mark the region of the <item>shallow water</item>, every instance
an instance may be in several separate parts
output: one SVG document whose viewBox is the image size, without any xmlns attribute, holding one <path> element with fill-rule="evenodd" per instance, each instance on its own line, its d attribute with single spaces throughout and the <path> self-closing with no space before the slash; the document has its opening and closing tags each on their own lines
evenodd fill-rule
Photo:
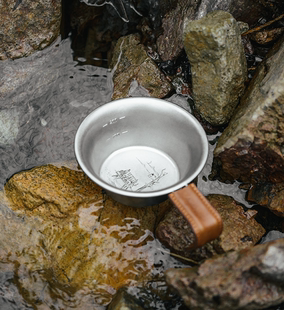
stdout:
<svg viewBox="0 0 284 310">
<path fill-rule="evenodd" d="M 63 162 L 75 159 L 74 148 L 74 139 L 77 128 L 86 115 L 99 106 L 111 100 L 112 90 L 112 76 L 110 71 L 104 68 L 87 65 L 82 65 L 85 59 L 80 59 L 80 65 L 72 58 L 71 41 L 67 39 L 62 41 L 58 40 L 52 46 L 29 57 L 12 61 L 0 61 L 0 72 L 4 73 L 0 78 L 0 189 L 4 186 L 7 179 L 17 172 L 51 162 Z M 44 224 L 38 219 L 20 216 L 11 211 L 1 198 L 0 209 L 0 309 L 104 309 L 111 297 L 116 291 L 114 283 L 104 283 L 100 280 L 91 290 L 89 285 L 78 288 L 67 284 L 63 285 L 57 280 L 50 262 L 50 256 L 43 244 L 49 242 L 41 232 Z M 114 251 L 114 239 L 109 239 L 102 253 L 106 258 L 103 263 L 112 265 L 110 269 L 126 275 L 144 272 L 149 273 L 155 278 L 160 279 L 165 269 L 185 266 L 172 257 L 157 240 L 149 240 L 145 245 L 142 241 L 149 236 L 149 232 L 145 232 L 140 244 L 127 241 L 121 247 L 121 252 Z M 228 185 L 203 180 L 210 172 L 214 146 L 211 146 L 208 162 L 199 177 L 198 186 L 204 194 L 215 193 L 229 194 L 239 201 L 245 203 L 244 192 L 238 189 L 238 184 Z M 92 238 L 105 239 L 114 233 L 126 237 L 128 233 L 133 235 L 134 219 L 129 219 L 126 227 L 112 226 L 107 229 L 100 227 L 101 236 L 91 230 L 88 232 Z M 154 309 L 175 309 L 177 306 L 167 306 L 157 299 Z M 141 263 L 132 264 L 131 260 L 141 255 Z M 132 288 L 132 293 L 139 296 L 138 288 Z M 81 225 L 81 216 L 77 224 Z M 54 230 L 54 236 L 60 232 Z M 162 282 L 161 291 L 165 289 Z M 90 248 L 90 256 L 94 249 Z M 154 281 L 153 287 L 159 282 Z M 209 141 L 215 138 L 209 137 Z"/>
<path fill-rule="evenodd" d="M 131 294 L 140 296 L 139 290 L 150 280 L 151 285 L 160 293 L 166 289 L 163 279 L 163 273 L 165 269 L 186 266 L 171 256 L 153 236 L 152 232 L 148 230 L 141 230 L 139 220 L 135 218 L 127 217 L 116 224 L 105 215 L 104 221 L 98 221 L 99 212 L 102 207 L 102 201 L 98 200 L 95 204 L 80 208 L 75 217 L 55 223 L 51 221 L 16 214 L 5 206 L 5 199 L 1 196 L 0 219 L 1 232 L 0 241 L 0 309 L 104 309 L 111 300 L 119 286 L 128 285 L 137 287 Z M 165 307 L 163 300 L 158 299 L 155 303 L 159 309 L 172 309 Z M 82 244 L 82 240 L 88 243 L 87 247 Z M 118 211 L 117 218 L 123 215 Z M 90 267 L 84 270 L 84 264 Z M 95 275 L 94 270 L 99 271 Z M 81 257 L 82 252 L 86 253 Z M 158 284 L 162 289 L 157 288 Z"/>
<path fill-rule="evenodd" d="M 0 61 L 0 72 L 5 73 L 1 76 L 0 85 L 0 187 L 4 186 L 5 180 L 15 173 L 35 166 L 51 162 L 74 159 L 74 136 L 79 125 L 86 115 L 100 105 L 110 101 L 112 90 L 111 74 L 107 69 L 88 65 L 79 66 L 77 62 L 73 60 L 70 39 L 62 41 L 58 40 L 50 47 L 29 57 L 11 61 Z"/>
</svg>

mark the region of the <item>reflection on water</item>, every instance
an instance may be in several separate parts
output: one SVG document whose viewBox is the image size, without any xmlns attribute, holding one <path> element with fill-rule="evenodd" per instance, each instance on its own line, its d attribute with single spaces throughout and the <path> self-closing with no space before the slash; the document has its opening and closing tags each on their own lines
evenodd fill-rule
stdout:
<svg viewBox="0 0 284 310">
<path fill-rule="evenodd" d="M 73 145 L 75 133 L 80 123 L 86 115 L 100 105 L 110 101 L 112 90 L 111 74 L 107 69 L 88 65 L 80 66 L 73 60 L 70 39 L 58 41 L 50 47 L 29 57 L 10 61 L 9 60 L 0 62 L 0 83 L 0 186 L 2 187 L 8 177 L 17 172 L 37 165 L 74 158 L 74 149 Z"/>
</svg>

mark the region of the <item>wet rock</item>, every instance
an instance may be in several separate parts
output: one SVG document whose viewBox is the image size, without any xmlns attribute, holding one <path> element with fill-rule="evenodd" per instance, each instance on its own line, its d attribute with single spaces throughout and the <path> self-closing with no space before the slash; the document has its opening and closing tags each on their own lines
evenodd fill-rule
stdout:
<svg viewBox="0 0 284 310">
<path fill-rule="evenodd" d="M 265 231 L 263 227 L 255 221 L 254 217 L 257 212 L 252 210 L 244 211 L 243 207 L 237 203 L 234 199 L 228 196 L 213 194 L 206 197 L 215 208 L 216 208 L 223 220 L 223 231 L 219 238 L 210 242 L 202 247 L 195 250 L 190 250 L 190 245 L 193 243 L 194 237 L 192 230 L 190 226 L 177 209 L 173 208 L 159 224 L 156 230 L 156 237 L 167 247 L 173 252 L 186 258 L 198 261 L 211 257 L 215 255 L 233 250 L 239 250 L 251 247 L 257 243 L 265 233 Z"/>
<path fill-rule="evenodd" d="M 266 236 L 262 238 L 260 244 L 265 243 L 279 239 L 284 238 L 284 233 L 279 231 L 273 230 L 271 231 L 269 231 Z"/>
<path fill-rule="evenodd" d="M 256 221 L 262 225 L 265 229 L 267 232 L 275 230 L 279 231 L 284 232 L 284 218 L 279 216 L 275 214 L 269 209 L 267 207 L 263 207 L 259 205 L 254 205 L 252 208 L 258 212 L 256 216 L 255 217 Z"/>
<path fill-rule="evenodd" d="M 219 125 L 226 124 L 230 119 L 239 100 L 244 90 L 244 83 L 246 79 L 246 61 L 242 44 L 238 25 L 235 19 L 229 13 L 221 11 L 214 11 L 198 21 L 193 21 L 186 19 L 184 23 L 184 31 L 183 35 L 184 45 L 191 67 L 192 74 L 193 94 L 196 109 L 204 119 L 213 125 Z"/>
<path fill-rule="evenodd" d="M 266 207 L 268 208 L 274 213 L 278 216 L 284 217 L 284 183 L 279 183 L 275 184 L 269 183 L 265 183 L 267 184 L 258 184 L 254 185 L 250 188 L 248 192 L 247 199 L 249 202 L 253 202 Z"/>
<path fill-rule="evenodd" d="M 232 14 L 235 19 L 245 22 L 252 26 L 256 23 L 262 18 L 263 19 L 270 20 L 275 17 L 281 14 L 284 8 L 282 0 L 270 1 L 264 1 L 258 0 L 254 1 L 246 0 L 202 0 L 199 6 L 196 14 L 196 18 L 199 19 L 203 17 L 210 12 L 217 10 L 221 10 L 226 11 Z"/>
<path fill-rule="evenodd" d="M 284 110 L 284 44 L 282 39 L 273 49 L 266 59 L 259 66 L 246 92 L 242 98 L 241 103 L 229 124 L 220 137 L 214 152 L 215 162 L 220 166 L 223 180 L 232 180 L 236 179 L 246 183 L 250 183 L 254 184 L 267 182 L 280 183 L 284 181 L 284 155 L 283 157 Z"/>
<path fill-rule="evenodd" d="M 71 170 L 64 167 L 60 169 L 52 165 L 45 165 L 47 166 L 38 167 L 15 175 L 5 184 L 5 191 L 6 195 L 11 202 L 19 208 L 30 211 L 34 211 L 34 214 L 46 214 L 51 217 L 66 217 L 77 210 L 79 206 L 102 198 L 101 189 L 92 182 L 84 173 Z"/>
<path fill-rule="evenodd" d="M 166 96 L 171 90 L 171 85 L 164 74 L 159 69 L 152 59 L 148 56 L 144 47 L 140 42 L 140 39 L 138 35 L 128 35 L 130 36 L 123 37 L 118 40 L 114 50 L 112 61 L 110 65 L 114 73 L 113 77 L 114 89 L 112 99 L 116 99 L 120 98 L 129 97 L 129 93 L 131 84 L 135 79 L 139 85 L 140 85 L 148 91 L 151 97 L 162 98 Z"/>
<path fill-rule="evenodd" d="M 58 168 L 52 165 L 47 165 L 14 175 L 5 186 L 5 192 L 10 206 L 17 214 L 34 218 L 43 223 L 36 227 L 40 240 L 39 254 L 43 248 L 53 273 L 59 283 L 76 287 L 87 287 L 95 290 L 100 296 L 102 304 L 109 302 L 113 293 L 121 286 L 150 280 L 154 266 L 153 251 L 155 252 L 157 246 L 153 236 L 154 227 L 170 206 L 168 201 L 156 206 L 145 208 L 127 207 L 116 202 L 103 193 L 101 188 L 96 185 L 80 171 L 74 171 L 65 167 Z"/>
<path fill-rule="evenodd" d="M 50 264 L 49 257 L 36 245 L 40 243 L 42 235 L 36 230 L 43 225 L 42 221 L 37 219 L 31 219 L 25 216 L 14 213 L 11 209 L 7 207 L 7 203 L 5 195 L 0 191 L 0 225 L 1 229 L 0 240 L 0 262 L 12 263 L 14 260 L 23 265 L 31 272 L 38 270 L 46 269 L 50 268 Z"/>
<path fill-rule="evenodd" d="M 135 298 L 127 292 L 127 288 L 122 288 L 118 290 L 118 291 L 115 295 L 112 301 L 109 305 L 107 309 L 110 310 L 120 310 L 122 309 L 127 310 L 131 310 L 135 309 L 140 310 L 146 309 L 143 306 L 143 305 L 139 300 Z"/>
<path fill-rule="evenodd" d="M 163 17 L 162 22 L 163 34 L 159 36 L 156 42 L 157 46 L 157 50 L 162 60 L 171 60 L 178 56 L 183 48 L 183 41 L 182 37 L 183 29 L 183 22 L 186 17 L 190 19 L 194 19 L 195 12 L 198 2 L 193 0 L 179 0 L 175 9 L 170 11 Z"/>
<path fill-rule="evenodd" d="M 268 30 L 265 30 L 254 33 L 249 36 L 251 40 L 252 40 L 259 44 L 267 44 L 278 39 L 284 32 L 284 27 L 282 28 L 276 28 Z"/>
<path fill-rule="evenodd" d="M 188 102 L 187 98 L 181 95 L 175 94 L 170 97 L 166 99 L 166 100 L 179 106 L 187 111 L 187 112 L 192 113 L 192 110 Z"/>
<path fill-rule="evenodd" d="M 119 310 L 123 309 L 127 310 L 146 309 L 182 309 L 185 307 L 181 299 L 178 295 L 173 293 L 169 291 L 167 286 L 163 278 L 158 279 L 154 279 L 146 283 L 141 283 L 137 286 L 125 287 L 120 288 L 116 293 L 111 303 L 107 309 L 110 310 Z"/>
<path fill-rule="evenodd" d="M 281 239 L 260 245 L 244 250 L 231 252 L 208 260 L 199 267 L 178 269 L 171 269 L 166 272 L 166 281 L 174 290 L 178 292 L 183 299 L 186 305 L 192 309 L 212 309 L 216 310 L 223 309 L 260 309 L 279 304 L 284 301 L 284 290 L 283 286 L 284 274 L 284 239 Z"/>
<path fill-rule="evenodd" d="M 58 37 L 60 32 L 61 10 L 61 1 L 57 0 L 51 1 L 52 0 L 22 1 L 1 1 L 0 8 L 0 18 L 1 22 L 0 31 L 0 39 L 1 43 L 0 50 L 0 60 L 9 59 L 13 59 L 27 56 L 37 50 L 41 50 L 53 42 Z"/>
</svg>

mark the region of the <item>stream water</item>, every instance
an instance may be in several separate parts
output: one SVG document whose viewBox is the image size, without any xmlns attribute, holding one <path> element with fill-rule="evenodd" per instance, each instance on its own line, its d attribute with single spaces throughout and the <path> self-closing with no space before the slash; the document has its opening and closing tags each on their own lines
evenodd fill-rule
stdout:
<svg viewBox="0 0 284 310">
<path fill-rule="evenodd" d="M 17 172 L 48 163 L 66 162 L 70 166 L 70 160 L 75 160 L 74 149 L 74 138 L 77 128 L 86 115 L 99 106 L 111 100 L 112 88 L 111 72 L 104 68 L 87 65 L 78 65 L 78 62 L 73 60 L 70 39 L 59 40 L 45 50 L 23 59 L 0 62 L 0 72 L 5 73 L 1 76 L 0 87 L 1 104 L 0 115 L 0 186 L 3 187 L 7 179 Z M 46 243 L 42 230 L 45 224 L 39 219 L 19 216 L 8 208 L 2 192 L 0 199 L 0 223 L 1 229 L 0 246 L 0 309 L 103 309 L 116 290 L 110 285 L 97 285 L 95 289 L 91 290 L 87 287 L 74 288 L 68 285 L 63 285 L 58 282 L 49 263 L 50 258 L 42 244 Z M 166 269 L 183 265 L 167 253 L 156 239 L 140 247 L 140 252 L 147 253 L 145 259 L 154 266 L 152 272 L 154 277 L 161 274 Z M 165 310 L 164 304 L 158 297 L 156 307 Z M 108 257 L 102 255 L 101 265 L 108 264 Z M 127 260 L 124 256 L 117 263 L 124 267 Z M 129 265 L 122 271 L 126 274 L 134 267 Z M 162 282 L 159 291 L 166 290 L 165 286 Z M 126 254 L 129 250 L 126 243 L 123 250 Z M 137 271 L 142 272 L 144 268 L 142 264 Z M 54 229 L 54 239 L 57 234 Z M 153 286 L 160 285 L 153 282 Z"/>
<path fill-rule="evenodd" d="M 49 47 L 26 58 L 0 62 L 0 101 L 0 184 L 1 190 L 8 179 L 17 172 L 52 162 L 68 162 L 74 160 L 74 137 L 79 124 L 95 108 L 111 100 L 112 90 L 112 74 L 108 69 L 89 65 L 82 65 L 84 59 L 73 60 L 71 41 L 68 37 L 64 40 L 59 39 Z M 100 292 L 105 291 L 111 297 L 116 291 L 111 286 L 97 287 L 97 291 L 85 287 L 75 288 L 58 282 L 48 262 L 49 259 L 42 244 L 44 237 L 41 232 L 43 224 L 40 219 L 20 217 L 8 208 L 1 193 L 0 206 L 0 224 L 1 228 L 0 241 L 0 310 L 21 309 L 104 309 L 109 300 Z M 244 192 L 238 189 L 238 184 L 223 184 L 217 181 L 208 181 L 213 155 L 214 144 L 210 149 L 208 161 L 198 180 L 199 189 L 205 194 L 214 193 L 228 194 L 248 206 L 244 198 Z M 161 275 L 165 269 L 185 266 L 166 252 L 158 241 L 154 240 L 141 247 L 140 251 L 146 252 L 154 267 L 152 271 L 153 277 Z M 132 292 L 147 304 L 147 290 L 153 289 L 161 293 L 166 291 L 165 283 L 153 281 L 152 288 L 145 288 L 142 294 L 133 287 Z M 179 309 L 180 303 L 173 298 L 170 305 L 158 298 L 149 302 L 154 309 Z M 216 137 L 208 136 L 210 141 Z"/>
</svg>

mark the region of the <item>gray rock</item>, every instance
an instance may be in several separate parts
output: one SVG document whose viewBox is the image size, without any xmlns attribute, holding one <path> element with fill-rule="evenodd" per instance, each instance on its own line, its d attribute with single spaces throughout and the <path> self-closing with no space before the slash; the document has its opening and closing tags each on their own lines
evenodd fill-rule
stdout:
<svg viewBox="0 0 284 310">
<path fill-rule="evenodd" d="M 131 96 L 134 86 L 137 90 L 141 85 L 145 94 L 145 89 L 151 97 L 164 98 L 171 90 L 171 85 L 164 74 L 159 69 L 153 60 L 148 56 L 144 46 L 140 42 L 140 38 L 138 34 L 134 34 L 119 38 L 117 42 L 113 53 L 113 57 L 110 66 L 113 72 L 113 81 L 114 87 L 112 99 L 117 99 Z"/>
<path fill-rule="evenodd" d="M 188 307 L 193 310 L 202 309 L 211 310 L 262 309 L 279 304 L 284 301 L 284 289 L 283 285 L 284 263 L 284 239 L 279 239 L 268 243 L 256 246 L 247 250 L 235 251 L 205 261 L 200 267 L 176 269 L 171 269 L 166 272 L 166 280 L 169 286 L 179 293 Z"/>
<path fill-rule="evenodd" d="M 175 94 L 170 97 L 166 99 L 166 100 L 179 106 L 187 111 L 187 112 L 192 113 L 192 110 L 186 97 L 185 97 L 181 95 Z"/>
<path fill-rule="evenodd" d="M 162 60 L 169 60 L 177 57 L 183 48 L 183 41 L 182 37 L 183 29 L 183 22 L 185 18 L 194 19 L 195 12 L 198 2 L 194 0 L 179 0 L 175 9 L 170 11 L 163 17 L 162 22 L 163 34 L 158 37 L 157 42 L 157 49 L 160 56 Z"/>
<path fill-rule="evenodd" d="M 0 39 L 1 43 L 0 50 L 0 60 L 20 58 L 32 54 L 34 51 L 43 49 L 55 40 L 60 35 L 61 9 L 61 0 L 38 0 L 36 1 L 0 1 L 0 18 L 1 22 L 0 27 Z"/>
<path fill-rule="evenodd" d="M 237 111 L 220 137 L 214 153 L 215 161 L 221 169 L 222 178 L 232 180 L 236 179 L 246 183 L 256 184 L 265 182 L 280 183 L 284 181 L 284 149 L 283 145 L 284 141 L 284 40 L 282 39 L 273 49 L 265 61 L 260 64 L 255 75 L 242 99 Z"/>
<path fill-rule="evenodd" d="M 264 243 L 279 239 L 284 238 L 284 233 L 276 230 L 271 230 L 273 231 L 269 231 L 266 236 L 262 238 L 260 242 L 261 244 Z"/>
<path fill-rule="evenodd" d="M 282 239 L 278 239 L 279 242 L 275 244 L 272 243 L 261 256 L 259 260 L 259 263 L 252 267 L 252 271 L 257 273 L 263 278 L 270 282 L 274 282 L 283 286 L 284 280 L 284 238 L 280 238 Z"/>
<path fill-rule="evenodd" d="M 221 125 L 227 123 L 230 119 L 239 100 L 244 90 L 244 83 L 246 79 L 246 62 L 238 25 L 235 19 L 229 13 L 222 11 L 214 11 L 198 21 L 193 21 L 186 19 L 184 23 L 184 32 L 183 36 L 185 49 L 191 65 L 193 89 L 193 94 L 196 108 L 203 118 L 213 125 Z"/>
</svg>

